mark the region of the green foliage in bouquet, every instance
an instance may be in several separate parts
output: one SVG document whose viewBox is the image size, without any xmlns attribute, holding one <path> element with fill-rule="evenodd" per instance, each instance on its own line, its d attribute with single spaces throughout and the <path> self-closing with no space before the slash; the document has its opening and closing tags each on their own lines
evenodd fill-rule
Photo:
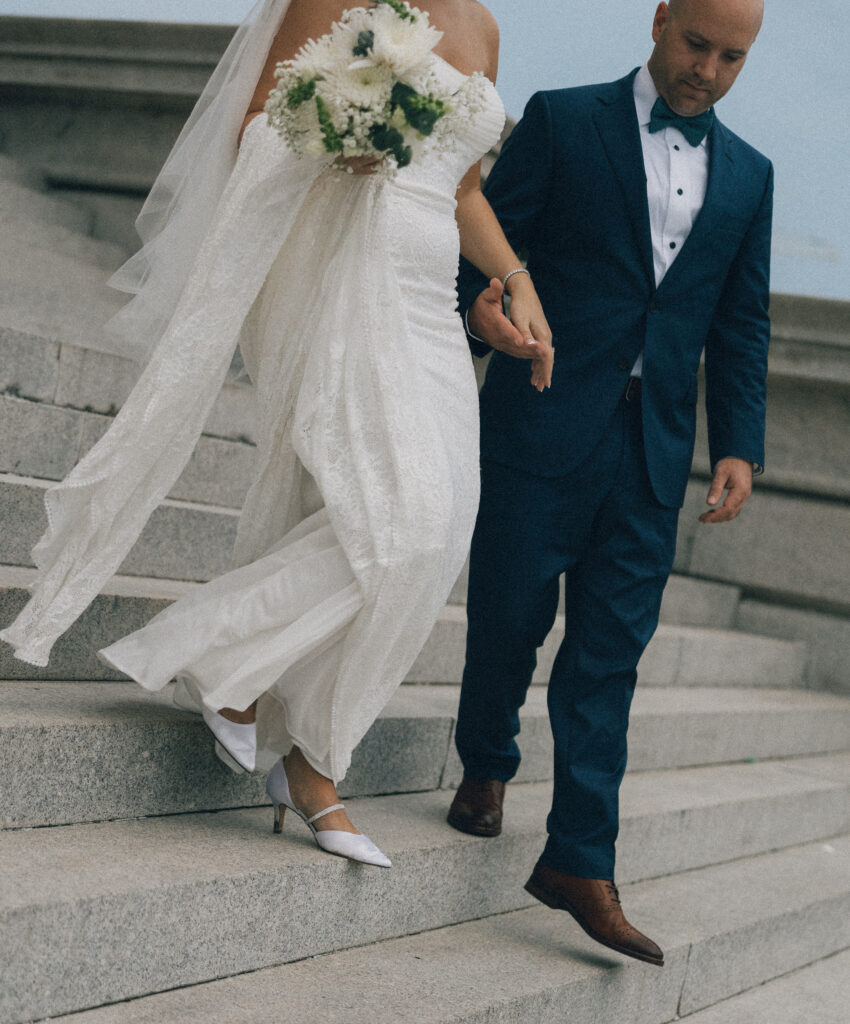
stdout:
<svg viewBox="0 0 850 1024">
<path fill-rule="evenodd" d="M 399 168 L 408 166 L 412 159 L 412 147 L 405 145 L 404 138 L 400 131 L 385 124 L 376 124 L 371 127 L 369 134 L 370 140 L 376 150 L 391 153 Z"/>
<path fill-rule="evenodd" d="M 393 9 L 401 19 L 410 19 L 414 24 L 417 20 L 416 16 L 406 3 L 401 0 L 376 0 L 375 7 L 382 3 Z"/>
<path fill-rule="evenodd" d="M 293 109 L 312 99 L 316 92 L 316 79 L 312 79 L 305 81 L 299 78 L 296 82 L 289 90 L 286 97 L 288 106 Z"/>
<path fill-rule="evenodd" d="M 334 125 L 331 114 L 325 102 L 321 96 L 316 93 L 315 100 L 319 124 L 325 148 L 330 153 L 339 153 L 344 151 L 343 139 L 337 131 Z"/>
<path fill-rule="evenodd" d="M 437 121 L 447 112 L 445 103 L 432 95 L 422 95 L 405 83 L 398 82 L 394 85 L 391 95 L 391 102 L 394 109 L 398 107 L 403 113 L 408 124 L 423 137 L 431 134 Z"/>
</svg>

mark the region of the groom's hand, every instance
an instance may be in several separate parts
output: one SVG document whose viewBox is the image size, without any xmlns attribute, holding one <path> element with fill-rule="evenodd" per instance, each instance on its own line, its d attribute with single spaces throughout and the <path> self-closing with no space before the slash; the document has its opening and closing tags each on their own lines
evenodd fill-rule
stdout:
<svg viewBox="0 0 850 1024">
<path fill-rule="evenodd" d="M 713 508 L 699 517 L 700 522 L 707 524 L 726 522 L 736 518 L 752 493 L 753 467 L 751 463 L 740 458 L 728 457 L 719 460 L 715 467 L 713 479 L 707 498 L 707 504 Z M 718 504 L 723 495 L 726 490 L 726 497 L 722 504 Z"/>
<path fill-rule="evenodd" d="M 537 320 L 542 322 L 534 323 L 531 315 L 523 315 L 521 310 L 515 307 L 522 305 L 519 296 L 512 298 L 512 313 L 525 330 L 520 329 L 504 314 L 503 301 L 504 288 L 499 278 L 492 278 L 488 288 L 480 293 L 468 310 L 467 321 L 471 333 L 483 340 L 493 348 L 516 358 L 532 360 L 532 383 L 539 391 L 551 385 L 553 354 L 550 331 L 541 310 Z"/>
</svg>

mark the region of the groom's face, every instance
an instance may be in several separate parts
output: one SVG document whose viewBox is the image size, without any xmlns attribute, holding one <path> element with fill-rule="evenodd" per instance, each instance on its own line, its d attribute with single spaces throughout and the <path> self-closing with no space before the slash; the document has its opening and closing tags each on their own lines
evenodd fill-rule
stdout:
<svg viewBox="0 0 850 1024">
<path fill-rule="evenodd" d="M 672 109 L 683 116 L 694 116 L 709 108 L 728 92 L 745 62 L 749 50 L 759 31 L 762 15 L 762 0 L 671 0 L 658 6 L 653 24 L 653 38 L 656 45 L 649 62 L 649 68 L 658 91 Z"/>
</svg>

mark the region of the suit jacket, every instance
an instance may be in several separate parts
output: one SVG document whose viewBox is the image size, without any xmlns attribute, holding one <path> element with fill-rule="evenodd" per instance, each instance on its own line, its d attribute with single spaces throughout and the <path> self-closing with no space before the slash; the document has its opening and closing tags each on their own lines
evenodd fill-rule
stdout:
<svg viewBox="0 0 850 1024">
<path fill-rule="evenodd" d="M 700 358 L 705 349 L 706 397 L 711 460 L 734 455 L 763 465 L 773 171 L 769 161 L 717 121 L 712 129 L 706 199 L 688 238 L 659 287 L 655 287 L 645 172 L 633 93 L 634 72 L 615 83 L 537 93 L 505 145 L 484 189 L 514 249 L 527 254 L 529 268 L 553 331 L 556 354 L 552 388 L 540 395 L 529 383 L 529 362 L 494 352 L 481 394 L 482 456 L 544 477 L 567 474 L 590 455 L 613 413 L 639 352 L 644 351 L 642 399 L 643 430 L 649 474 L 656 497 L 667 508 L 682 505 L 693 453 Z M 480 272 L 462 260 L 458 292 L 462 314 L 487 284 Z M 472 344 L 479 356 L 490 349 Z"/>
</svg>

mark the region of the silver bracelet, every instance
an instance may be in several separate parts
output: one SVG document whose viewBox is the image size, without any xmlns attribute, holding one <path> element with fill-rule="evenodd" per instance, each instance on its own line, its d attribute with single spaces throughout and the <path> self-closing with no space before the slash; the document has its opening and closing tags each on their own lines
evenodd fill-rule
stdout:
<svg viewBox="0 0 850 1024">
<path fill-rule="evenodd" d="M 531 277 L 530 273 L 527 269 L 523 267 L 519 267 L 511 271 L 503 277 L 502 282 L 503 289 L 506 289 L 507 281 L 512 277 L 517 274 L 525 274 Z"/>
</svg>

